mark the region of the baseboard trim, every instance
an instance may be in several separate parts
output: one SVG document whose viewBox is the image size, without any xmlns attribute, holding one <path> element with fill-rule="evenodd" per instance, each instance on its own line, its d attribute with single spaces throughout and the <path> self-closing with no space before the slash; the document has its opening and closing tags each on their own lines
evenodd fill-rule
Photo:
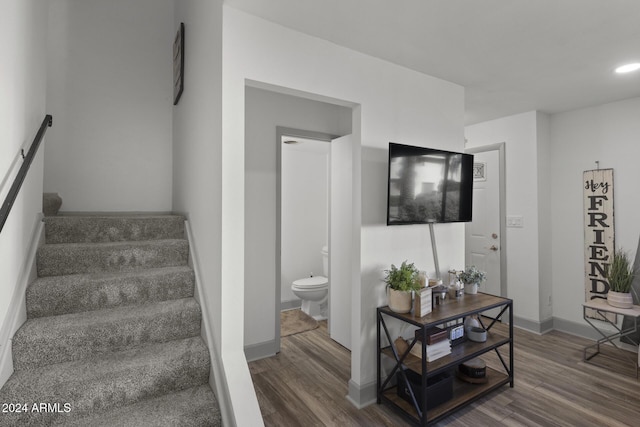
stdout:
<svg viewBox="0 0 640 427">
<path fill-rule="evenodd" d="M 16 286 L 14 288 L 9 307 L 0 329 L 0 389 L 13 373 L 12 340 L 15 333 L 19 328 L 27 319 L 26 308 L 26 290 L 28 285 L 37 278 L 36 258 L 37 250 L 44 242 L 44 230 L 43 213 L 36 214 L 36 221 L 26 257 L 20 271 Z"/>
<path fill-rule="evenodd" d="M 580 323 L 564 319 L 553 317 L 553 328 L 558 331 L 596 341 L 603 337 L 598 332 L 585 322 L 584 323 Z M 612 328 L 607 328 L 605 323 L 603 323 L 603 331 L 610 330 L 611 333 L 615 332 Z"/>
<path fill-rule="evenodd" d="M 555 330 L 588 339 L 595 340 L 602 338 L 592 327 L 585 323 L 581 323 L 560 318 L 552 317 L 544 320 L 540 322 L 520 317 L 513 316 L 514 326 L 537 334 L 544 334 Z M 606 331 L 607 329 L 606 325 L 603 323 L 604 330 Z M 614 332 L 610 327 L 612 333 Z"/>
<path fill-rule="evenodd" d="M 352 403 L 358 410 L 377 402 L 377 386 L 376 381 L 369 382 L 361 386 L 357 384 L 352 380 L 349 380 L 348 385 L 348 393 L 346 397 L 348 401 Z"/>
<path fill-rule="evenodd" d="M 250 362 L 262 359 L 276 355 L 278 351 L 275 339 L 259 343 L 247 345 L 244 346 L 244 353 L 248 362 Z M 281 302 L 280 307 L 281 311 L 296 309 L 301 308 L 301 300 L 295 299 Z"/>
<path fill-rule="evenodd" d="M 298 299 L 294 299 L 296 300 L 283 301 L 281 302 L 280 307 L 281 311 L 284 311 L 293 309 L 297 309 L 301 307 L 301 303 L 302 301 Z"/>
<path fill-rule="evenodd" d="M 550 332 L 554 329 L 554 321 L 553 317 L 543 320 L 540 324 L 540 333 L 543 334 Z"/>
<path fill-rule="evenodd" d="M 542 321 L 535 321 L 517 316 L 513 316 L 513 322 L 514 326 L 537 334 L 544 334 L 553 330 L 553 317 Z"/>
<path fill-rule="evenodd" d="M 514 326 L 536 333 L 544 334 L 553 331 L 561 332 L 591 340 L 596 341 L 603 337 L 598 332 L 585 322 L 577 322 L 560 318 L 553 317 L 541 322 L 536 322 L 526 319 L 518 318 L 517 320 L 514 316 Z M 606 333 L 614 333 L 617 332 L 602 321 L 602 330 Z M 623 348 L 633 351 L 636 348 L 632 346 L 625 347 L 626 344 L 620 343 L 619 339 L 613 340 Z M 594 322 L 598 322 L 596 319 Z"/>
<path fill-rule="evenodd" d="M 275 340 L 271 340 L 260 343 L 248 345 L 245 346 L 244 349 L 245 356 L 248 362 L 250 362 L 261 359 L 274 356 L 277 353 L 276 348 L 276 344 Z"/>
<path fill-rule="evenodd" d="M 232 407 L 229 396 L 226 376 L 221 362 L 221 356 L 217 349 L 213 335 L 213 329 L 210 323 L 208 315 L 209 311 L 206 300 L 203 296 L 202 283 L 197 255 L 195 248 L 192 231 L 188 220 L 185 220 L 185 232 L 189 247 L 189 266 L 193 269 L 195 277 L 195 283 L 194 296 L 200 305 L 202 316 L 202 324 L 201 335 L 210 352 L 211 367 L 209 381 L 210 386 L 215 392 L 221 413 L 222 421 L 222 425 L 235 425 Z"/>
</svg>

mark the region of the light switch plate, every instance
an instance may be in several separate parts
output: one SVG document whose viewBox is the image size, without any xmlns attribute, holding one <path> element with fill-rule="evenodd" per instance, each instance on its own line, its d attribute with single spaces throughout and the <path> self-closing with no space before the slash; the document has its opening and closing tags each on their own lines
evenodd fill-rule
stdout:
<svg viewBox="0 0 640 427">
<path fill-rule="evenodd" d="M 511 216 L 507 216 L 507 227 L 516 228 L 523 228 L 524 225 L 523 220 L 523 216 L 515 215 L 509 215 Z"/>
</svg>

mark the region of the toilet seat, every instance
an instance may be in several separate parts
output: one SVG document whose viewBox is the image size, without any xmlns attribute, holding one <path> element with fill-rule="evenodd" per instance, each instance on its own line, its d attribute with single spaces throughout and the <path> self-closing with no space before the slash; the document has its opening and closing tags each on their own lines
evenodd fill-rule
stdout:
<svg viewBox="0 0 640 427">
<path fill-rule="evenodd" d="M 326 287 L 328 283 L 328 279 L 323 276 L 312 276 L 314 277 L 309 277 L 301 279 L 296 280 L 292 282 L 293 287 L 301 289 L 314 289 L 319 288 Z"/>
</svg>

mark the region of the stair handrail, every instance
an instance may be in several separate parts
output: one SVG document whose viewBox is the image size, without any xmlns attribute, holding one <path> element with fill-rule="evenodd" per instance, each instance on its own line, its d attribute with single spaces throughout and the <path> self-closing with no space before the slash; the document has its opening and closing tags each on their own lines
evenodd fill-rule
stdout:
<svg viewBox="0 0 640 427">
<path fill-rule="evenodd" d="M 52 115 L 47 114 L 44 119 L 39 129 L 29 150 L 25 156 L 23 148 L 21 151 L 23 162 L 4 201 L 0 210 L 0 232 L 1 232 L 10 213 L 12 207 L 17 197 L 29 169 L 48 127 L 51 127 L 53 123 Z"/>
</svg>

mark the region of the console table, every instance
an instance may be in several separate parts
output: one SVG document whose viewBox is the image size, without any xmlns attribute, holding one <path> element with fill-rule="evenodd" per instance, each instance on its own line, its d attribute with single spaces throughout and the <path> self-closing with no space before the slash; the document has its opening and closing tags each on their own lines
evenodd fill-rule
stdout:
<svg viewBox="0 0 640 427">
<path fill-rule="evenodd" d="M 513 301 L 509 299 L 482 293 L 474 295 L 465 295 L 458 299 L 450 299 L 435 307 L 431 313 L 423 317 L 415 317 L 412 313 L 403 314 L 395 313 L 387 307 L 377 307 L 377 402 L 387 404 L 398 411 L 414 424 L 424 426 L 431 425 L 486 394 L 506 384 L 514 387 L 513 326 Z M 426 344 L 429 329 L 436 327 L 444 328 L 451 322 L 459 323 L 465 317 L 496 308 L 500 310 L 498 316 L 487 326 L 482 325 L 487 331 L 487 342 L 465 341 L 454 346 L 450 354 L 428 363 Z M 486 367 L 487 382 L 483 384 L 471 384 L 453 378 L 453 398 L 436 406 L 429 407 L 426 390 L 428 385 L 428 379 L 444 373 L 456 370 L 458 365 L 490 351 L 495 351 L 502 365 L 503 371 Z M 400 352 L 395 345 L 387 324 L 391 319 L 397 319 L 415 327 L 415 334 L 406 352 Z M 421 376 L 420 394 L 413 392 L 407 377 L 407 369 Z M 401 378 L 410 394 L 412 404 L 398 396 L 398 387 L 393 380 L 397 377 Z M 508 311 L 508 332 L 500 328 L 491 329 L 494 325 Z M 395 366 L 383 379 L 382 368 L 383 358 L 391 361 Z M 413 346 L 422 346 L 422 358 L 415 357 L 410 351 Z M 508 359 L 499 351 L 504 347 L 508 348 Z M 382 348 L 384 336 L 389 344 Z"/>
<path fill-rule="evenodd" d="M 583 304 L 583 319 L 596 330 L 603 337 L 592 344 L 585 347 L 583 351 L 583 361 L 602 367 L 607 367 L 593 360 L 594 356 L 608 357 L 600 352 L 600 345 L 606 342 L 608 342 L 618 349 L 624 351 L 623 356 L 634 364 L 637 379 L 638 377 L 640 358 L 636 361 L 635 357 L 628 357 L 627 352 L 620 348 L 613 340 L 629 335 L 636 332 L 638 327 L 638 319 L 640 316 L 640 305 L 635 305 L 628 309 L 619 308 L 609 305 L 605 299 L 594 299 Z M 618 327 L 616 323 L 610 321 L 603 313 L 613 313 L 621 315 L 634 317 L 633 327 L 629 327 L 625 329 Z M 586 315 L 587 309 L 595 310 L 603 319 L 598 319 L 613 327 L 616 332 L 612 333 L 608 331 L 603 330 L 601 326 L 593 323 Z M 587 355 L 589 350 L 595 348 L 594 354 Z M 627 338 L 637 346 L 640 344 L 628 337 Z"/>
</svg>

